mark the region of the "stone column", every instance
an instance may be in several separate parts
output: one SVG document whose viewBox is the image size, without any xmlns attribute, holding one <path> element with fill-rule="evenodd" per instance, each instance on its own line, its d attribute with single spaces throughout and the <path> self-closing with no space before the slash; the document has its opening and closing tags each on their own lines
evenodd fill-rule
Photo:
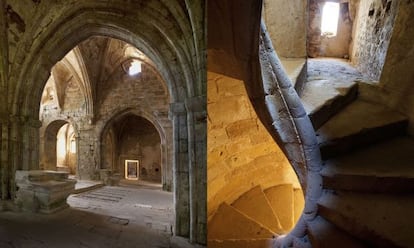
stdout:
<svg viewBox="0 0 414 248">
<path fill-rule="evenodd" d="M 189 159 L 188 154 L 188 143 L 187 120 L 186 111 L 184 103 L 178 103 L 180 102 L 170 104 L 170 111 L 169 115 L 173 123 L 173 148 L 174 152 L 173 157 L 173 178 L 174 183 L 173 190 L 174 194 L 175 218 L 175 235 L 185 237 L 189 237 L 190 230 L 189 221 L 190 210 L 189 209 L 189 172 L 188 163 Z"/>
<path fill-rule="evenodd" d="M 35 170 L 39 169 L 39 129 L 43 123 L 37 119 L 31 119 L 27 117 L 25 118 L 21 118 L 24 122 L 21 127 L 23 132 L 22 140 L 23 146 L 22 168 L 19 169 L 28 170 Z"/>
<path fill-rule="evenodd" d="M 207 235 L 206 230 L 206 213 L 207 209 L 206 200 L 206 175 L 207 155 L 206 151 L 207 141 L 206 135 L 207 130 L 206 119 L 207 115 L 206 108 L 206 97 L 202 96 L 200 97 L 188 98 L 186 101 L 188 128 L 189 152 L 189 162 L 190 202 L 190 241 L 198 243 L 205 244 Z"/>
<path fill-rule="evenodd" d="M 9 146 L 8 153 L 9 158 L 8 163 L 8 184 L 7 186 L 9 189 L 10 198 L 13 199 L 15 198 L 16 189 L 15 184 L 15 173 L 17 169 L 22 169 L 22 157 L 23 159 L 22 152 L 23 148 L 22 137 L 22 133 L 23 133 L 21 121 L 18 116 L 10 116 L 8 143 Z"/>
<path fill-rule="evenodd" d="M 84 180 L 95 180 L 99 179 L 99 154 L 97 139 L 92 129 L 88 128 L 89 129 L 79 129 L 79 137 L 77 138 L 78 166 L 77 164 L 78 172 L 78 178 Z"/>
<path fill-rule="evenodd" d="M 9 125 L 6 114 L 2 114 L 0 117 L 0 127 L 1 125 L 0 134 L 0 143 L 1 147 L 0 160 L 0 180 L 1 184 L 0 199 L 4 200 L 8 199 L 9 193 L 9 170 L 8 165 L 9 163 L 8 158 L 9 158 L 8 154 L 8 150 L 9 146 L 8 147 L 9 138 L 8 140 L 9 132 Z"/>
<path fill-rule="evenodd" d="M 165 137 L 161 142 L 162 165 L 162 178 L 163 190 L 171 192 L 173 189 L 173 177 L 174 179 L 173 171 L 173 167 L 174 161 L 173 163 L 174 153 L 173 145 L 172 128 L 170 122 L 167 124 L 164 123 L 162 124 Z"/>
<path fill-rule="evenodd" d="M 9 129 L 8 98 L 7 94 L 8 72 L 9 67 L 8 62 L 8 40 L 7 23 L 5 11 L 5 1 L 0 0 L 0 145 L 1 149 L 0 158 L 0 199 L 4 200 L 9 198 L 9 184 L 8 180 L 9 176 L 9 167 L 8 169 L 9 161 L 8 150 L 9 148 L 8 143 Z"/>
<path fill-rule="evenodd" d="M 39 127 L 41 126 L 41 122 L 36 119 L 31 119 L 26 116 L 10 116 L 10 121 L 8 126 L 3 126 L 2 139 L 7 149 L 8 160 L 3 162 L 8 164 L 7 169 L 4 169 L 4 176 L 8 181 L 8 187 L 10 190 L 10 197 L 13 199 L 15 195 L 15 180 L 14 175 L 16 170 L 31 170 L 38 169 L 39 165 Z M 2 153 L 4 153 L 3 146 L 2 148 Z"/>
</svg>

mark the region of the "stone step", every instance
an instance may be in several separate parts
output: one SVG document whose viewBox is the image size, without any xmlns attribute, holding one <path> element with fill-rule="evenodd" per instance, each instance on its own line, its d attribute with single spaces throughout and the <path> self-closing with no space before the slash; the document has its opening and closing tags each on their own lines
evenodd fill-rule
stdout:
<svg viewBox="0 0 414 248">
<path fill-rule="evenodd" d="M 324 168 L 321 173 L 323 177 L 324 188 L 356 191 L 384 193 L 405 193 L 414 192 L 414 156 L 414 140 L 409 137 L 398 137 L 391 140 L 374 145 L 357 151 L 342 157 L 326 161 Z"/>
<path fill-rule="evenodd" d="M 96 181 L 90 181 L 82 180 L 78 180 L 72 193 L 73 194 L 77 194 L 93 190 L 104 187 L 105 185 L 104 183 Z"/>
<path fill-rule="evenodd" d="M 405 134 L 408 122 L 406 117 L 384 106 L 378 104 L 365 101 L 358 99 L 343 109 L 341 112 L 334 116 L 319 129 L 315 132 L 320 146 L 322 158 L 325 159 L 331 158 L 339 155 L 344 154 L 361 147 L 397 136 Z"/>
<path fill-rule="evenodd" d="M 334 84 L 327 80 L 315 80 L 315 81 L 306 82 L 302 96 L 302 100 L 306 111 L 312 123 L 315 130 L 317 130 L 333 116 L 344 108 L 357 98 L 358 92 L 358 83 L 346 84 Z"/>
<path fill-rule="evenodd" d="M 309 238 L 312 244 L 313 248 L 333 248 L 331 247 L 340 248 L 363 248 L 368 246 L 352 236 L 336 227 L 331 223 L 320 216 L 318 216 L 312 221 L 308 223 L 308 232 Z"/>
<path fill-rule="evenodd" d="M 320 215 L 341 229 L 353 234 L 353 236 L 366 241 L 377 247 L 411 247 L 414 242 L 414 235 L 409 231 L 400 231 L 411 227 L 414 219 L 414 194 L 393 195 L 379 194 L 357 193 L 342 191 L 325 191 L 318 203 L 319 207 L 318 210 Z"/>
<path fill-rule="evenodd" d="M 297 222 L 302 214 L 304 208 L 305 202 L 304 195 L 302 189 L 298 188 L 295 188 L 293 192 L 294 202 L 294 223 L 298 223 Z"/>
<path fill-rule="evenodd" d="M 247 216 L 276 233 L 283 233 L 283 229 L 280 222 L 278 218 L 275 214 L 269 201 L 260 186 L 255 186 L 250 190 L 246 192 L 235 201 L 232 204 L 232 206 Z"/>
<path fill-rule="evenodd" d="M 238 240 L 208 240 L 207 245 L 208 248 L 270 248 L 274 247 L 274 245 L 275 239 L 242 239 Z"/>
<path fill-rule="evenodd" d="M 233 207 L 223 202 L 219 207 L 217 211 L 208 224 L 208 240 L 217 240 L 240 239 L 269 239 L 273 238 L 277 235 L 269 230 L 269 229 L 258 223 L 241 212 Z"/>
<path fill-rule="evenodd" d="M 274 212 L 280 221 L 283 230 L 287 231 L 291 230 L 294 224 L 294 203 L 293 188 L 292 184 L 284 184 L 268 188 L 264 192 Z"/>
<path fill-rule="evenodd" d="M 293 58 L 279 57 L 282 64 L 289 78 L 290 78 L 293 85 L 293 86 L 299 95 L 303 89 L 304 84 L 306 80 L 307 69 L 307 65 L 306 58 Z"/>
</svg>

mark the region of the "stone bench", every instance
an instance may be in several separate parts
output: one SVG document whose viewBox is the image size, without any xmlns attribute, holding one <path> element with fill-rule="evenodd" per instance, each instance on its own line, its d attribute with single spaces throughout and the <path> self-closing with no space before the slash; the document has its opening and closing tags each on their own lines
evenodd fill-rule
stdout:
<svg viewBox="0 0 414 248">
<path fill-rule="evenodd" d="M 16 171 L 15 179 L 18 188 L 17 189 L 15 202 L 17 206 L 26 211 L 46 213 L 52 213 L 65 208 L 68 207 L 66 200 L 69 195 L 73 192 L 75 188 L 76 180 L 68 179 L 68 172 L 48 171 L 34 170 L 32 171 Z"/>
</svg>

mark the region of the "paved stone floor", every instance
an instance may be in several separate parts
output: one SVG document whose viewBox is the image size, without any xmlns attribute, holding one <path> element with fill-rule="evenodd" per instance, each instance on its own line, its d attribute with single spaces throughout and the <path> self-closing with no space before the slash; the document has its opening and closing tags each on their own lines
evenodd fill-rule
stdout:
<svg viewBox="0 0 414 248">
<path fill-rule="evenodd" d="M 139 185 L 123 184 L 126 186 L 109 187 L 109 186 L 70 196 L 67 202 L 71 207 L 60 212 L 52 215 L 6 212 L 0 212 L 0 248 L 14 248 L 38 248 L 95 247 L 99 248 L 108 247 L 136 247 L 155 248 L 170 247 L 171 230 L 173 221 L 173 205 L 171 193 L 161 191 L 159 187 L 152 185 Z"/>
</svg>

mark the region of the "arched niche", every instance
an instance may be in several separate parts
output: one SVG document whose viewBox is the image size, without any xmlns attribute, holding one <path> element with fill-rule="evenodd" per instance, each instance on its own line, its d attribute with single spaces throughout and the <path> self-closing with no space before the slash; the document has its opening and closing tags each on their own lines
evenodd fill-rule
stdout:
<svg viewBox="0 0 414 248">
<path fill-rule="evenodd" d="M 44 170 L 62 170 L 70 172 L 72 174 L 76 174 L 77 157 L 77 148 L 76 131 L 74 126 L 69 122 L 65 120 L 54 120 L 46 125 L 42 130 L 42 134 L 40 136 L 40 142 L 41 146 L 40 153 L 40 168 Z"/>
<path fill-rule="evenodd" d="M 171 131 L 165 130 L 165 127 L 161 126 L 155 117 L 143 111 L 135 109 L 127 109 L 114 114 L 110 119 L 106 121 L 99 132 L 100 141 L 101 145 L 100 149 L 101 153 L 101 169 L 106 170 L 111 170 L 120 174 L 122 178 L 125 178 L 125 173 L 124 166 L 127 159 L 136 160 L 140 160 L 140 178 L 144 180 L 154 181 L 159 176 L 158 182 L 162 183 L 164 190 L 171 191 L 172 189 L 173 174 L 172 161 L 173 146 L 172 142 Z M 122 151 L 122 143 L 125 139 L 123 131 L 131 129 L 124 122 L 130 118 L 134 118 L 138 119 L 148 127 L 153 129 L 152 135 L 159 140 L 154 144 L 146 146 L 138 145 L 133 153 L 128 154 Z M 157 150 L 158 146 L 159 159 L 154 160 L 153 156 L 150 160 L 145 153 L 145 149 L 152 149 Z M 148 168 L 151 168 L 151 172 L 154 177 L 149 176 Z M 147 172 L 147 176 L 144 175 L 142 168 Z"/>
</svg>

